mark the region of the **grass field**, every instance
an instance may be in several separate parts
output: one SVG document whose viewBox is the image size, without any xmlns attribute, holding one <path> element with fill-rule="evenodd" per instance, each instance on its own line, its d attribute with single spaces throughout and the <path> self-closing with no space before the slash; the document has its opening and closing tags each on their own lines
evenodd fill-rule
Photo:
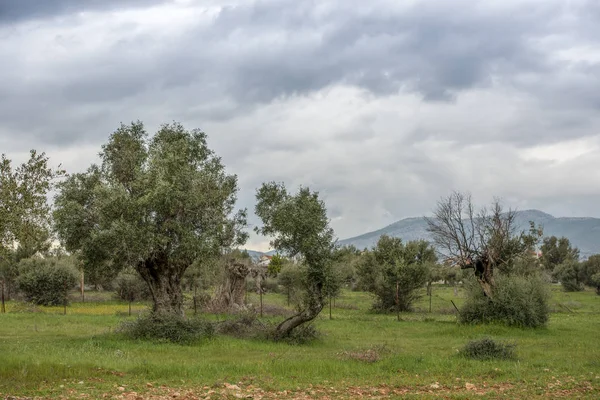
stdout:
<svg viewBox="0 0 600 400">
<path fill-rule="evenodd" d="M 323 334 L 319 340 L 307 345 L 295 345 L 219 336 L 194 346 L 152 343 L 126 340 L 113 333 L 121 321 L 131 318 L 127 316 L 127 304 L 107 300 L 72 304 L 64 316 L 62 307 L 30 309 L 9 301 L 7 314 L 0 314 L 0 398 L 11 396 L 34 396 L 56 398 L 336 398 L 378 397 L 385 398 L 548 398 L 563 397 L 600 398 L 600 298 L 591 291 L 564 294 L 559 287 L 552 287 L 552 313 L 546 329 L 520 329 L 494 325 L 466 326 L 457 324 L 451 299 L 460 307 L 463 293 L 454 294 L 452 288 L 434 287 L 430 314 L 428 296 L 419 300 L 416 313 L 403 313 L 399 322 L 395 316 L 369 313 L 371 300 L 368 294 L 347 291 L 337 300 L 330 321 L 328 308 L 324 309 L 315 325 Z M 514 361 L 478 361 L 461 358 L 456 353 L 468 340 L 486 337 L 515 342 L 518 358 Z M 265 305 L 285 305 L 285 298 L 275 293 L 264 296 Z M 148 308 L 143 304 L 134 304 L 133 310 L 136 314 Z M 250 294 L 249 300 L 258 305 L 258 299 Z"/>
</svg>

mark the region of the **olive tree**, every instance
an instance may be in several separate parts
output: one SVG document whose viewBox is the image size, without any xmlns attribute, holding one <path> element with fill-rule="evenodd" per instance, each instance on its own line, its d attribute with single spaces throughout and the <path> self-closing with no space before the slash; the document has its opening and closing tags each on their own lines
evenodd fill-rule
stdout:
<svg viewBox="0 0 600 400">
<path fill-rule="evenodd" d="M 420 297 L 419 289 L 424 287 L 427 281 L 430 269 L 435 265 L 437 258 L 435 251 L 427 241 L 412 241 L 404 244 L 400 238 L 382 235 L 373 250 L 363 256 L 358 269 L 358 273 L 363 289 L 373 294 L 376 300 L 372 308 L 378 311 L 388 312 L 395 309 L 397 313 L 404 311 L 410 311 L 414 302 Z"/>
<path fill-rule="evenodd" d="M 119 271 L 127 267 L 133 267 L 147 283 L 153 302 L 153 314 L 183 315 L 183 300 L 181 283 L 185 270 L 198 258 L 214 256 L 225 247 L 243 244 L 247 235 L 242 232 L 246 218 L 245 210 L 234 212 L 237 192 L 237 177 L 226 173 L 221 160 L 208 147 L 205 133 L 198 130 L 187 131 L 180 123 L 164 124 L 153 137 L 149 137 L 140 121 L 127 125 L 122 125 L 112 134 L 100 153 L 102 165 L 93 165 L 85 172 L 69 176 L 60 186 L 60 191 L 55 200 L 55 218 L 58 235 L 68 250 L 79 254 L 87 271 L 108 270 Z"/>
<path fill-rule="evenodd" d="M 432 218 L 426 218 L 428 228 L 438 249 L 450 263 L 460 265 L 462 269 L 473 269 L 475 276 L 485 295 L 491 299 L 494 295 L 495 284 L 494 275 L 497 270 L 509 275 L 519 273 L 515 268 L 519 265 L 517 261 L 524 257 L 528 257 L 543 233 L 531 221 L 529 232 L 519 231 L 516 222 L 516 212 L 512 210 L 504 211 L 499 199 L 493 202 L 490 210 L 483 208 L 476 210 L 469 194 L 454 192 L 449 196 L 440 200 Z"/>
<path fill-rule="evenodd" d="M 272 182 L 263 184 L 256 192 L 257 203 L 255 209 L 256 215 L 262 220 L 263 226 L 255 228 L 257 233 L 272 237 L 271 246 L 291 257 L 301 257 L 305 266 L 302 270 L 304 274 L 303 279 L 305 286 L 305 297 L 300 311 L 279 324 L 276 329 L 276 337 L 282 337 L 288 336 L 297 327 L 316 318 L 325 305 L 325 300 L 328 295 L 329 274 L 331 274 L 332 254 L 335 245 L 334 232 L 329 226 L 329 221 L 324 203 L 319 198 L 317 192 L 313 192 L 308 188 L 302 186 L 296 194 L 290 194 L 283 184 Z"/>
<path fill-rule="evenodd" d="M 27 161 L 14 168 L 11 161 L 3 153 L 0 158 L 0 283 L 3 299 L 6 284 L 12 285 L 18 274 L 17 264 L 22 259 L 28 258 L 39 252 L 46 252 L 50 246 L 50 208 L 47 202 L 47 194 L 53 186 L 55 180 L 63 175 L 65 171 L 51 168 L 48 164 L 49 159 L 45 154 L 31 150 Z"/>
</svg>

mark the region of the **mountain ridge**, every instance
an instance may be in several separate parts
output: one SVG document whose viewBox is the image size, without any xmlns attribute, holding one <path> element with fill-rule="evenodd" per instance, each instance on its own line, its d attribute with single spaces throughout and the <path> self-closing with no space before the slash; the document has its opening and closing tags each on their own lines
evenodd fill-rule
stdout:
<svg viewBox="0 0 600 400">
<path fill-rule="evenodd" d="M 588 217 L 557 217 L 536 209 L 515 211 L 517 230 L 528 230 L 530 220 L 543 228 L 544 236 L 565 236 L 571 241 L 572 245 L 579 248 L 582 258 L 586 258 L 591 255 L 600 253 L 600 218 Z M 408 217 L 392 223 L 380 229 L 338 241 L 339 245 L 353 245 L 359 249 L 370 248 L 374 246 L 381 235 L 385 234 L 395 237 L 399 237 L 404 241 L 418 240 L 422 239 L 432 241 L 428 231 L 425 217 Z"/>
<path fill-rule="evenodd" d="M 557 217 L 537 209 L 516 210 L 516 224 L 518 230 L 529 230 L 529 220 L 543 228 L 544 237 L 548 236 L 567 237 L 573 246 L 579 247 L 582 260 L 594 254 L 600 254 L 600 218 L 590 217 Z M 376 243 L 380 236 L 384 234 L 400 238 L 405 242 L 413 240 L 432 240 L 428 231 L 425 217 L 408 217 L 392 223 L 380 229 L 338 241 L 338 245 L 353 245 L 360 249 L 371 249 Z M 272 255 L 275 251 L 262 252 L 247 250 L 252 252 L 254 257 L 259 257 L 263 254 Z"/>
</svg>

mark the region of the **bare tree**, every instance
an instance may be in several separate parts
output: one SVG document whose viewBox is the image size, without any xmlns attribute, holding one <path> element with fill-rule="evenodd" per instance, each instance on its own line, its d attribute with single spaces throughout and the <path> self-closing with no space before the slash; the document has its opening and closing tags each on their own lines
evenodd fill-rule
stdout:
<svg viewBox="0 0 600 400">
<path fill-rule="evenodd" d="M 484 292 L 488 297 L 492 298 L 495 285 L 494 278 L 494 270 L 500 270 L 507 273 L 511 272 L 516 259 L 527 254 L 535 244 L 541 235 L 541 230 L 536 229 L 532 221 L 529 233 L 517 232 L 516 219 L 516 212 L 511 209 L 505 212 L 499 200 L 495 198 L 490 209 L 483 208 L 476 212 L 470 195 L 454 191 L 451 195 L 438 201 L 437 207 L 432 218 L 426 218 L 428 230 L 432 235 L 436 246 L 450 264 L 460 265 L 461 269 L 473 269 L 476 277 Z"/>
</svg>

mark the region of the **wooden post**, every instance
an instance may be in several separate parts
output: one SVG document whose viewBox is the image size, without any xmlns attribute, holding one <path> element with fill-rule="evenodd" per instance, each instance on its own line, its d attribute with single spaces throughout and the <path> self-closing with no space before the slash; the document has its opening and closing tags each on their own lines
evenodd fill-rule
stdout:
<svg viewBox="0 0 600 400">
<path fill-rule="evenodd" d="M 399 282 L 397 282 L 396 287 L 396 302 L 397 316 L 397 320 L 400 321 L 400 316 L 399 299 Z"/>
<path fill-rule="evenodd" d="M 432 292 L 430 287 L 429 298 L 429 313 L 433 312 L 432 311 Z"/>
<path fill-rule="evenodd" d="M 66 285 L 66 281 L 64 282 L 63 283 L 64 295 L 64 299 L 63 303 L 64 307 L 64 315 L 66 315 L 67 311 L 67 298 L 68 294 Z"/>
<path fill-rule="evenodd" d="M 260 291 L 260 316 L 262 319 L 263 315 L 263 294 L 262 283 L 262 279 L 260 282 L 259 293 Z"/>
<path fill-rule="evenodd" d="M 81 278 L 80 284 L 81 298 L 83 303 L 85 302 L 84 287 L 84 272 L 82 268 L 81 273 Z"/>
<path fill-rule="evenodd" d="M 1 286 L 1 311 L 2 313 L 6 313 L 5 304 L 5 281 L 6 280 L 2 279 Z"/>
<path fill-rule="evenodd" d="M 332 320 L 332 298 L 330 295 L 329 300 L 329 319 Z"/>
<path fill-rule="evenodd" d="M 128 303 L 128 313 L 130 317 L 131 315 L 131 299 Z"/>
</svg>

